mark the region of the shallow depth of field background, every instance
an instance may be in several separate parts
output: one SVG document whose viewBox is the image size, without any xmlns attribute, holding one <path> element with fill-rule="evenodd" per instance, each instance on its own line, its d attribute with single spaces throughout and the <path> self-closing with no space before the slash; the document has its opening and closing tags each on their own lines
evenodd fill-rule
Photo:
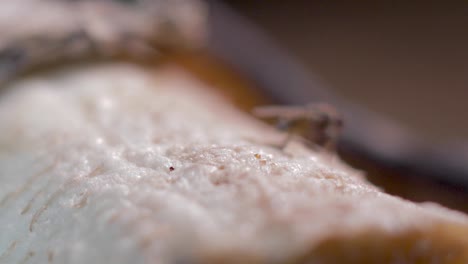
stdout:
<svg viewBox="0 0 468 264">
<path fill-rule="evenodd" d="M 423 137 L 432 142 L 449 143 L 453 141 L 468 141 L 468 42 L 468 1 L 462 1 L 402 1 L 319 1 L 295 0 L 295 1 L 230 1 L 231 5 L 258 24 L 276 41 L 298 58 L 328 86 L 339 94 L 364 105 L 397 121 L 414 130 Z"/>
<path fill-rule="evenodd" d="M 427 145 L 440 150 L 444 159 L 455 159 L 468 162 L 468 1 L 440 1 L 436 2 L 422 1 L 310 1 L 306 0 L 286 1 L 246 1 L 226 0 L 230 6 L 257 25 L 277 44 L 298 61 L 329 90 L 388 119 L 405 128 Z M 388 192 L 416 201 L 433 201 L 468 212 L 468 185 L 450 182 L 451 176 L 446 175 L 446 182 L 407 174 L 399 174 L 398 169 L 387 170 L 370 163 L 354 163 L 345 157 L 353 166 L 366 171 L 368 179 Z M 422 152 L 421 160 L 425 158 Z"/>
</svg>

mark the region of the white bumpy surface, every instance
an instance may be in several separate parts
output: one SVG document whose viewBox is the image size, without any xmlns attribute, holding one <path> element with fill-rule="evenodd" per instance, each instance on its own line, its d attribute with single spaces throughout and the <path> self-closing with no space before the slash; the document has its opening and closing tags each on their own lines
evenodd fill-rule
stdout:
<svg viewBox="0 0 468 264">
<path fill-rule="evenodd" d="M 73 68 L 12 83 L 0 96 L 0 263 L 175 263 L 223 255 L 242 263 L 242 259 L 267 260 L 271 263 L 280 262 L 309 250 L 326 238 L 337 235 L 358 233 L 369 228 L 391 233 L 425 229 L 442 221 L 465 225 L 468 219 L 461 214 L 429 204 L 420 206 L 386 195 L 366 182 L 360 173 L 342 164 L 338 158 L 303 147 L 295 142 L 284 153 L 273 146 L 283 135 L 231 107 L 225 100 L 212 94 L 200 84 L 175 68 L 150 71 L 127 64 L 106 64 Z"/>
</svg>

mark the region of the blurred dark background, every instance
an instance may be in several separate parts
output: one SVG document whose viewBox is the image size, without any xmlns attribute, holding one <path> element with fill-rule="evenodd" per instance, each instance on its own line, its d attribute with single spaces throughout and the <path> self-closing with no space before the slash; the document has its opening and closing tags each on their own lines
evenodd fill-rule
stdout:
<svg viewBox="0 0 468 264">
<path fill-rule="evenodd" d="M 368 179 L 388 192 L 415 201 L 434 201 L 449 207 L 468 212 L 468 147 L 468 123 L 464 120 L 468 111 L 468 1 L 440 1 L 436 2 L 416 1 L 355 1 L 351 2 L 298 0 L 294 1 L 241 1 L 227 0 L 228 5 L 259 27 L 260 31 L 244 35 L 243 31 L 252 27 L 249 23 L 240 23 L 238 28 L 228 23 L 224 11 L 213 21 L 221 22 L 214 40 L 221 36 L 226 41 L 214 43 L 231 55 L 227 61 L 240 64 L 238 69 L 259 80 L 265 86 L 275 86 L 275 80 L 292 80 L 302 76 L 293 73 L 302 67 L 287 68 L 293 64 L 282 64 L 281 59 L 273 60 L 269 57 L 282 53 L 290 55 L 305 68 L 307 74 L 318 80 L 317 84 L 354 103 L 378 114 L 388 121 L 394 121 L 409 130 L 411 150 L 419 143 L 419 150 L 408 156 L 396 154 L 397 163 L 382 156 L 377 158 L 360 150 L 360 143 L 340 152 L 341 157 L 353 166 L 365 171 Z M 392 144 L 384 125 L 384 130 L 377 130 L 377 140 L 384 141 L 390 151 Z M 273 43 L 284 49 L 277 52 L 259 52 L 251 49 L 268 49 L 268 43 Z M 358 125 L 354 135 L 368 137 L 369 131 Z M 256 35 L 262 30 L 268 37 L 261 45 Z M 289 78 L 273 78 L 272 74 L 292 75 Z M 376 120 L 368 119 L 367 125 L 372 125 Z M 233 16 L 234 21 L 241 18 Z M 380 145 L 374 141 L 373 146 Z"/>
<path fill-rule="evenodd" d="M 436 143 L 451 143 L 455 141 L 464 141 L 468 139 L 468 123 L 465 116 L 468 112 L 468 1 L 309 1 L 305 0 L 287 1 L 276 1 L 228 1 L 230 5 L 262 27 L 272 38 L 298 58 L 329 87 L 339 94 L 403 124 L 431 142 Z"/>
</svg>

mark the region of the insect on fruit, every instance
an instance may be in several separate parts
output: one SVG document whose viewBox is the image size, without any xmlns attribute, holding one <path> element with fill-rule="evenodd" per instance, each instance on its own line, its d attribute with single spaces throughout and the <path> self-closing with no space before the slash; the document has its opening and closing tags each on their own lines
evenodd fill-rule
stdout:
<svg viewBox="0 0 468 264">
<path fill-rule="evenodd" d="M 283 150 L 295 136 L 299 136 L 308 143 L 316 146 L 320 146 L 327 150 L 334 151 L 343 126 L 343 120 L 337 110 L 331 105 L 324 103 L 312 103 L 302 106 L 264 106 L 258 107 L 253 110 L 253 114 L 259 118 L 271 120 L 275 122 L 278 129 L 289 134 L 279 147 Z"/>
</svg>

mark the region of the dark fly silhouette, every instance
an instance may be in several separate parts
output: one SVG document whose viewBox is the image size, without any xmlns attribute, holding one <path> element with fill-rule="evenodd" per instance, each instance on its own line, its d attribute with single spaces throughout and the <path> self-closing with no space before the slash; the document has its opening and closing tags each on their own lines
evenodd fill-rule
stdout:
<svg viewBox="0 0 468 264">
<path fill-rule="evenodd" d="M 253 114 L 258 117 L 264 119 L 271 120 L 276 123 L 277 128 L 282 131 L 287 132 L 287 138 L 278 146 L 283 150 L 294 137 L 299 137 L 311 146 L 319 146 L 332 151 L 336 150 L 336 145 L 343 126 L 343 121 L 341 116 L 333 106 L 323 103 L 311 103 L 303 106 L 261 106 L 254 109 Z"/>
</svg>

